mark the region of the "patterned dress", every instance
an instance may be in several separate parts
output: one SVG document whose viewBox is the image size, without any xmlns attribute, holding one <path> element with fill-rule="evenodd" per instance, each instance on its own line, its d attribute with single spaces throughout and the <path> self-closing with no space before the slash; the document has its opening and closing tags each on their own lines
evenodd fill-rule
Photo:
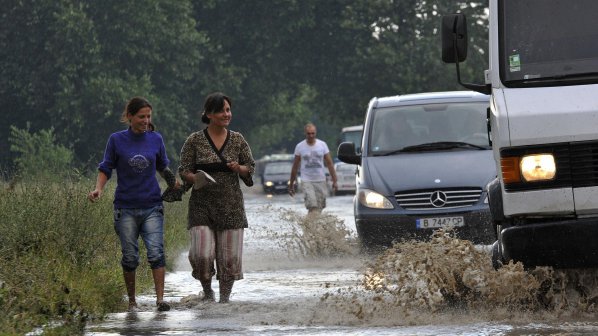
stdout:
<svg viewBox="0 0 598 336">
<path fill-rule="evenodd" d="M 192 188 L 192 193 L 189 201 L 188 220 L 188 228 L 196 226 L 209 226 L 213 231 L 247 228 L 248 224 L 245 212 L 243 195 L 240 186 L 239 178 L 248 186 L 253 186 L 252 176 L 255 168 L 255 162 L 248 144 L 240 133 L 233 131 L 228 131 L 227 137 L 219 151 L 209 136 L 206 129 L 193 133 L 185 141 L 181 151 L 180 166 L 178 170 L 180 175 L 190 172 L 194 173 L 200 169 L 208 173 L 217 181 L 196 190 Z M 249 167 L 249 178 L 244 178 L 229 169 L 225 163 L 231 161 L 236 161 L 241 165 Z"/>
</svg>

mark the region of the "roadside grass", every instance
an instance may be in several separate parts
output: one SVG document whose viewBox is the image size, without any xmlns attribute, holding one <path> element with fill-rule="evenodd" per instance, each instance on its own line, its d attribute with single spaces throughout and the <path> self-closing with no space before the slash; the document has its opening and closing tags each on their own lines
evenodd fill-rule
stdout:
<svg viewBox="0 0 598 336">
<path fill-rule="evenodd" d="M 96 182 L 86 178 L 71 181 L 55 182 L 40 180 L 10 185 L 5 183 L 0 185 L 0 313 L 0 335 L 20 335 L 42 327 L 44 335 L 61 335 L 82 334 L 86 321 L 101 319 L 109 312 L 123 311 L 126 307 L 125 291 L 120 263 L 121 254 L 119 242 L 113 227 L 113 205 L 114 181 L 108 183 L 103 197 L 96 203 L 89 202 L 86 197 Z M 172 267 L 177 256 L 187 245 L 188 239 L 186 227 L 187 197 L 181 202 L 165 203 L 165 243 L 167 258 L 167 267 Z M 137 293 L 153 291 L 153 284 L 143 245 L 140 241 L 141 262 L 137 272 Z"/>
</svg>

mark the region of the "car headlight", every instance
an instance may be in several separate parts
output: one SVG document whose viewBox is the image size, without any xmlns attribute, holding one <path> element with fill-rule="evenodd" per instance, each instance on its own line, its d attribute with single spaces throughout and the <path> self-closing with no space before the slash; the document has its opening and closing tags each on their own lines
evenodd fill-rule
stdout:
<svg viewBox="0 0 598 336">
<path fill-rule="evenodd" d="M 553 155 L 549 154 L 538 154 L 534 155 L 522 156 L 520 165 L 521 173 L 525 181 L 537 181 L 550 180 L 554 178 L 556 173 L 556 167 Z"/>
<path fill-rule="evenodd" d="M 270 187 L 274 185 L 272 181 L 268 181 L 264 184 L 268 187 Z"/>
<path fill-rule="evenodd" d="M 526 182 L 544 181 L 553 179 L 556 175 L 556 166 L 553 154 L 532 154 L 519 157 L 505 157 L 501 158 L 501 167 L 504 183 L 514 183 L 521 182 L 522 177 Z"/>
<path fill-rule="evenodd" d="M 365 189 L 360 190 L 358 198 L 360 203 L 364 206 L 371 208 L 382 209 L 393 209 L 394 207 L 390 201 L 387 198 L 380 194 L 371 190 Z"/>
</svg>

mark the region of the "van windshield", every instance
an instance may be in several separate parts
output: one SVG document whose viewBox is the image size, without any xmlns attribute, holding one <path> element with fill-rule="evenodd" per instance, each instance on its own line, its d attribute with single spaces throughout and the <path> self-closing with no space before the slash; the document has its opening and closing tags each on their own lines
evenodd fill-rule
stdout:
<svg viewBox="0 0 598 336">
<path fill-rule="evenodd" d="M 598 0 L 527 0 L 525 1 L 500 1 L 499 8 L 500 69 L 502 82 L 508 87 L 564 85 L 598 83 L 598 22 L 596 15 L 598 8 Z"/>
<path fill-rule="evenodd" d="M 486 110 L 489 104 L 480 102 L 467 103 L 432 104 L 392 107 L 374 110 L 372 128 L 370 134 L 369 151 L 371 155 L 376 156 L 399 152 L 404 148 L 418 145 L 438 143 L 465 143 L 490 149 L 487 132 L 486 117 Z M 447 146 L 443 145 L 441 150 L 448 150 Z M 426 150 L 430 149 L 429 145 Z"/>
</svg>

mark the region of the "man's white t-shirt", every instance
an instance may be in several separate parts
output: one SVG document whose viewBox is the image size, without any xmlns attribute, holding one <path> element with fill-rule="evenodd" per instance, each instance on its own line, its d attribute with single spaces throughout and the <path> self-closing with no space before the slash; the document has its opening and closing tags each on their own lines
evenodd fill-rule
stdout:
<svg viewBox="0 0 598 336">
<path fill-rule="evenodd" d="M 302 181 L 317 182 L 326 181 L 324 158 L 325 155 L 329 153 L 329 149 L 326 143 L 316 138 L 315 144 L 309 145 L 306 140 L 304 140 L 297 144 L 294 153 L 295 156 L 301 156 L 301 162 L 300 173 Z"/>
</svg>

